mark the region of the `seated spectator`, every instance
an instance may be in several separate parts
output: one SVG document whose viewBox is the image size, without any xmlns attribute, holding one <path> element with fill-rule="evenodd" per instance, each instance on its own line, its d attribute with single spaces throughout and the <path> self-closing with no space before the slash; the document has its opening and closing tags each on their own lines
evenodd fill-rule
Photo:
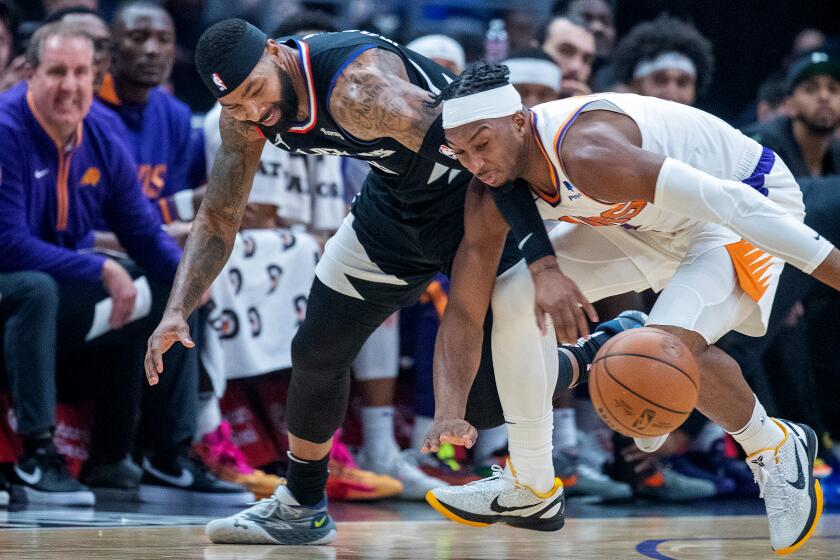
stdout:
<svg viewBox="0 0 840 560">
<path fill-rule="evenodd" d="M 615 0 L 556 0 L 551 8 L 554 15 L 580 19 L 595 38 L 596 48 L 596 57 L 592 67 L 594 75 L 591 81 L 594 91 L 615 91 L 612 87 L 614 83 L 614 68 L 611 63 L 617 35 L 614 22 L 615 18 Z"/>
<path fill-rule="evenodd" d="M 111 53 L 112 45 L 110 31 L 102 13 L 97 9 L 83 6 L 81 2 L 76 2 L 71 5 L 57 10 L 49 14 L 44 23 L 46 24 L 60 22 L 73 26 L 86 33 L 93 39 L 95 51 L 94 60 L 95 70 L 94 87 L 98 88 L 102 83 L 109 69 L 111 62 Z"/>
<path fill-rule="evenodd" d="M 578 18 L 556 17 L 543 24 L 537 35 L 534 46 L 540 47 L 561 68 L 562 76 L 560 97 L 564 98 L 579 95 L 585 95 L 593 93 L 588 82 L 590 78 L 595 57 L 595 39 L 592 33 L 584 26 L 584 22 Z"/>
<path fill-rule="evenodd" d="M 202 146 L 196 146 L 191 137 L 191 110 L 161 87 L 171 73 L 175 55 L 175 34 L 172 19 L 163 8 L 145 2 L 132 2 L 121 7 L 114 16 L 113 31 L 116 40 L 112 73 L 107 75 L 97 93 L 97 98 L 120 117 L 127 130 L 127 139 L 137 165 L 137 175 L 143 191 L 161 217 L 167 232 L 183 247 L 190 225 L 180 220 L 171 200 L 165 199 L 178 192 L 199 186 L 187 182 L 195 158 L 203 162 Z M 111 232 L 98 232 L 96 244 L 100 248 L 120 249 Z"/>
<path fill-rule="evenodd" d="M 778 117 L 788 115 L 789 110 L 786 104 L 787 92 L 785 78 L 777 76 L 772 76 L 764 81 L 759 87 L 756 102 L 756 110 L 755 119 L 757 123 L 766 123 L 772 121 Z"/>
<path fill-rule="evenodd" d="M 840 59 L 827 51 L 814 51 L 795 61 L 789 69 L 786 82 L 787 95 L 786 106 L 791 116 L 781 116 L 772 121 L 747 128 L 745 132 L 757 141 L 777 153 L 785 162 L 795 177 L 834 175 L 840 173 L 840 142 L 835 138 L 840 127 Z"/>
<path fill-rule="evenodd" d="M 512 53 L 510 57 L 502 63 L 510 69 L 509 81 L 519 93 L 525 106 L 532 107 L 538 104 L 556 100 L 560 92 L 561 76 L 561 70 L 546 53 L 536 47 Z"/>
<path fill-rule="evenodd" d="M 93 492 L 69 476 L 64 458 L 57 452 L 53 442 L 56 406 L 56 353 L 48 350 L 56 348 L 56 322 L 59 304 L 59 292 L 56 282 L 49 274 L 35 270 L 0 273 L 0 325 L 3 335 L 3 347 L 1 351 L 0 371 L 5 371 L 15 408 L 17 432 L 23 443 L 23 454 L 14 465 L 11 477 L 15 483 L 19 501 L 37 504 L 92 506 L 95 500 Z"/>
<path fill-rule="evenodd" d="M 693 106 L 698 96 L 702 96 L 711 82 L 714 63 L 711 43 L 693 26 L 678 19 L 662 14 L 655 20 L 638 24 L 618 43 L 613 54 L 615 69 L 615 79 L 627 85 L 633 93 L 661 98 Z"/>
<path fill-rule="evenodd" d="M 461 45 L 455 40 L 445 35 L 437 34 L 421 36 L 407 44 L 406 47 L 430 59 L 451 71 L 453 74 L 458 75 L 464 70 L 466 64 L 464 51 Z"/>
<path fill-rule="evenodd" d="M 154 404 L 154 414 L 148 415 L 151 450 L 144 460 L 143 485 L 140 470 L 127 457 L 134 447 L 143 382 L 142 358 L 146 339 L 161 315 L 180 256 L 180 250 L 160 228 L 160 220 L 152 213 L 137 184 L 134 164 L 124 144 L 113 139 L 109 121 L 93 110 L 94 45 L 87 34 L 68 24 L 54 23 L 37 30 L 26 53 L 33 73 L 28 83 L 0 97 L 0 162 L 3 172 L 0 185 L 0 272 L 38 271 L 49 274 L 58 285 L 57 352 L 106 362 L 110 366 L 95 381 L 97 400 L 92 452 L 83 477 L 90 486 L 138 490 L 149 499 L 214 498 L 238 505 L 252 497 L 240 487 L 220 483 L 185 456 L 194 430 L 194 416 L 180 420 L 195 394 L 196 378 L 177 362 L 166 386 L 151 391 L 149 398 Z M 93 223 L 102 216 L 135 262 L 91 253 Z M 11 481 L 23 487 L 38 481 L 36 469 Z M 84 380 L 75 376 L 71 385 L 76 386 Z"/>
</svg>

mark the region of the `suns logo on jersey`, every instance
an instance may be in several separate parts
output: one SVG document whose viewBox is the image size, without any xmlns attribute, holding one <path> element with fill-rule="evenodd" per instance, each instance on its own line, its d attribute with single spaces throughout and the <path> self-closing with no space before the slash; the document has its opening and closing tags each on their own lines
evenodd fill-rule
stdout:
<svg viewBox="0 0 840 560">
<path fill-rule="evenodd" d="M 647 201 L 633 201 L 616 205 L 603 212 L 598 216 L 584 217 L 576 216 L 574 217 L 566 216 L 561 220 L 572 223 L 582 223 L 597 227 L 621 225 L 625 224 L 640 214 L 647 204 Z"/>
<path fill-rule="evenodd" d="M 101 174 L 100 170 L 96 167 L 89 167 L 85 172 L 80 182 L 80 186 L 90 186 L 95 187 L 100 182 L 101 178 Z"/>
</svg>

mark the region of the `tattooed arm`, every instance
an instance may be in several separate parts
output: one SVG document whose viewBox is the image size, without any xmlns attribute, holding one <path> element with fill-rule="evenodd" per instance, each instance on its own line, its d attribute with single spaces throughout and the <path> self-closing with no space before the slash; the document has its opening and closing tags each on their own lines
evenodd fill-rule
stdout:
<svg viewBox="0 0 840 560">
<path fill-rule="evenodd" d="M 264 143 L 252 125 L 239 122 L 226 115 L 223 109 L 220 125 L 222 144 L 213 166 L 203 201 L 193 222 L 192 227 L 161 322 L 149 340 L 144 364 L 149 384 L 155 384 L 163 370 L 162 355 L 178 340 L 189 349 L 193 346 L 186 320 L 199 304 L 202 296 L 211 285 L 230 255 L 243 214 Z"/>
<path fill-rule="evenodd" d="M 385 137 L 393 138 L 414 152 L 418 152 L 430 127 L 441 112 L 441 107 L 430 108 L 425 105 L 431 98 L 428 92 L 410 82 L 403 60 L 396 53 L 380 48 L 373 48 L 362 53 L 346 67 L 336 82 L 329 104 L 330 113 L 339 125 L 351 134 L 362 140 L 373 140 Z"/>
</svg>

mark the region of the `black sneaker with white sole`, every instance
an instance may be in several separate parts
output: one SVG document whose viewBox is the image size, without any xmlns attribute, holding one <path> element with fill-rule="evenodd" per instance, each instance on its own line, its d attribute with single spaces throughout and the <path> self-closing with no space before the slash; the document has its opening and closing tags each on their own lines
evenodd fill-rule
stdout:
<svg viewBox="0 0 840 560">
<path fill-rule="evenodd" d="M 126 456 L 122 460 L 109 463 L 103 463 L 89 462 L 85 464 L 80 477 L 81 481 L 89 487 L 94 493 L 98 502 L 136 502 L 138 498 L 140 483 L 143 472 L 141 468 L 134 463 L 130 457 Z"/>
<path fill-rule="evenodd" d="M 143 474 L 140 485 L 139 500 L 146 503 L 233 506 L 242 506 L 255 501 L 255 495 L 242 486 L 217 479 L 198 459 L 185 456 L 179 456 L 165 464 L 159 463 L 153 459 L 143 458 Z"/>
<path fill-rule="evenodd" d="M 70 506 L 94 506 L 96 497 L 89 488 L 70 476 L 64 459 L 50 443 L 39 447 L 21 457 L 12 467 L 10 473 L 12 500 L 30 504 L 36 504 Z"/>
</svg>

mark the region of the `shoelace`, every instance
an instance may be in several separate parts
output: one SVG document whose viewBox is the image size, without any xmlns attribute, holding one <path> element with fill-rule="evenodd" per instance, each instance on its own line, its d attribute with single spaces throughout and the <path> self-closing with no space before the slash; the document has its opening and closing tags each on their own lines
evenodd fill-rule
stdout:
<svg viewBox="0 0 840 560">
<path fill-rule="evenodd" d="M 258 517 L 265 519 L 273 517 L 279 508 L 282 517 L 285 513 L 292 517 L 296 517 L 297 512 L 294 507 L 283 503 L 275 496 L 271 496 L 248 504 L 250 512 Z"/>
<path fill-rule="evenodd" d="M 506 473 L 504 468 L 495 464 L 490 467 L 492 473 L 489 477 L 468 483 L 464 486 L 470 486 L 479 485 L 486 486 L 497 485 L 501 486 L 504 483 L 508 483 L 518 487 L 518 484 L 514 478 Z"/>
<path fill-rule="evenodd" d="M 769 517 L 784 514 L 790 510 L 789 499 L 786 486 L 776 466 L 776 473 L 771 473 L 767 467 L 761 465 L 757 465 L 757 469 L 753 471 L 755 482 L 759 485 L 760 493 L 759 497 L 764 499 Z M 780 492 L 773 492 L 772 488 L 778 488 Z M 769 493 L 765 490 L 770 489 Z"/>
</svg>

